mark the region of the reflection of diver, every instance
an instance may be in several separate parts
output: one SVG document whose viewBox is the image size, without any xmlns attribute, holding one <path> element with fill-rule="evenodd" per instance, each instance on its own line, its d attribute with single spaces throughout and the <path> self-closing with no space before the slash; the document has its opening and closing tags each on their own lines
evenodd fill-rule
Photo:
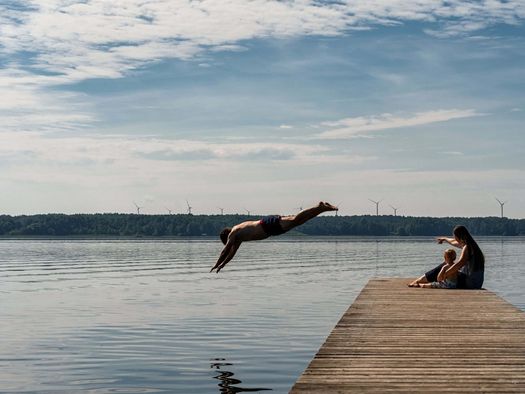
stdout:
<svg viewBox="0 0 525 394">
<path fill-rule="evenodd" d="M 234 365 L 231 363 L 225 362 L 225 359 L 221 358 L 216 358 L 211 360 L 212 361 L 210 368 L 215 368 L 220 375 L 214 376 L 214 379 L 218 379 L 220 383 L 218 384 L 219 388 L 219 392 L 222 394 L 233 394 L 243 392 L 256 392 L 266 390 L 273 390 L 266 388 L 245 388 L 233 386 L 242 383 L 242 381 L 237 379 L 233 378 L 234 373 L 221 369 L 221 367 L 230 366 Z"/>
</svg>

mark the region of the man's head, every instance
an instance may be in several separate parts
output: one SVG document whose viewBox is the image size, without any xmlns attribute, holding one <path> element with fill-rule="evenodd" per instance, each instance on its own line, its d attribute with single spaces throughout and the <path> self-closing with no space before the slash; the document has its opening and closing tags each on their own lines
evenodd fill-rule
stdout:
<svg viewBox="0 0 525 394">
<path fill-rule="evenodd" d="M 229 227 L 225 227 L 220 233 L 220 238 L 223 244 L 226 245 L 228 238 L 229 235 L 231 231 L 231 228 Z"/>
<path fill-rule="evenodd" d="M 449 264 L 453 263 L 456 258 L 456 254 L 455 250 L 451 249 L 447 249 L 444 253 L 444 258 L 447 264 Z"/>
</svg>

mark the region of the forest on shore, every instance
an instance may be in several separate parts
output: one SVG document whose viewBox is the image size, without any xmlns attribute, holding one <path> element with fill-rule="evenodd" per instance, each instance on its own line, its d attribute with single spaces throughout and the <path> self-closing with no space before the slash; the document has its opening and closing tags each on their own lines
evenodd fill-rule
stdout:
<svg viewBox="0 0 525 394">
<path fill-rule="evenodd" d="M 260 219 L 260 216 L 235 215 L 191 215 L 187 214 L 165 215 L 155 215 L 103 213 L 99 214 L 46 214 L 13 216 L 0 214 L 0 236 L 6 237 L 15 236 L 97 236 L 147 237 L 180 236 L 215 236 L 225 227 L 234 225 L 243 221 Z M 453 227 L 460 224 L 465 225 L 475 236 L 514 236 L 525 235 L 525 219 L 514 219 L 494 217 L 474 217 L 470 218 L 454 217 L 437 218 L 431 217 L 417 217 L 385 215 L 381 216 L 361 215 L 357 216 L 320 216 L 293 230 L 290 234 L 301 235 L 330 236 L 434 236 L 451 234 Z"/>
</svg>

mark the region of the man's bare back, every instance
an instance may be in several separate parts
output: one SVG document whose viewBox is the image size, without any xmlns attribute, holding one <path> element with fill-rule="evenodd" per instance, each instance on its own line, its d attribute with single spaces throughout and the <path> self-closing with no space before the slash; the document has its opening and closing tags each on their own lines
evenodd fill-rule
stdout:
<svg viewBox="0 0 525 394">
<path fill-rule="evenodd" d="M 232 237 L 241 242 L 257 240 L 261 240 L 270 237 L 264 230 L 259 220 L 255 221 L 249 221 L 243 222 L 234 226 L 231 230 L 229 237 Z"/>
<path fill-rule="evenodd" d="M 291 229 L 300 225 L 326 211 L 337 211 L 338 208 L 326 202 L 319 202 L 319 204 L 313 207 L 302 211 L 297 215 L 285 216 L 269 216 L 260 220 L 243 222 L 232 227 L 231 229 L 227 228 L 222 231 L 220 235 L 222 241 L 225 245 L 220 255 L 218 260 L 210 272 L 214 270 L 218 273 L 234 256 L 242 242 L 260 240 L 267 238 L 272 235 L 279 235 Z"/>
</svg>

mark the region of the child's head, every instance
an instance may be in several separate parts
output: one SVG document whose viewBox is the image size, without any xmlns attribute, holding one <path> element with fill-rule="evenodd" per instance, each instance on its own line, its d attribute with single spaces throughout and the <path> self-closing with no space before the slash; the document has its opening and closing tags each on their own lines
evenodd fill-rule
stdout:
<svg viewBox="0 0 525 394">
<path fill-rule="evenodd" d="M 451 263 L 456 259 L 456 254 L 455 250 L 451 249 L 447 249 L 444 253 L 444 258 L 446 262 L 450 264 Z"/>
</svg>

